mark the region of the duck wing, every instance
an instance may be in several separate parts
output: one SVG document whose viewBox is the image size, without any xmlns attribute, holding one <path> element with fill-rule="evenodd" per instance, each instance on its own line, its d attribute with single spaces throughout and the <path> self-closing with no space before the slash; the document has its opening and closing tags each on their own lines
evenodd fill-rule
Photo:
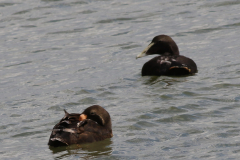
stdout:
<svg viewBox="0 0 240 160">
<path fill-rule="evenodd" d="M 50 136 L 49 140 L 48 145 L 57 147 L 58 146 L 65 146 L 70 144 L 72 142 L 66 137 L 72 136 L 76 136 L 77 134 L 77 123 L 79 122 L 79 118 L 80 114 L 74 113 L 69 114 L 68 112 L 64 110 L 65 111 L 65 115 L 60 121 L 60 122 L 55 125 Z"/>
<path fill-rule="evenodd" d="M 174 55 L 176 56 L 158 56 L 150 60 L 143 65 L 142 72 L 142 76 L 153 75 L 157 76 L 166 75 L 183 75 L 192 74 L 197 72 L 197 67 L 194 61 L 191 59 L 184 56 L 178 55 Z"/>
<path fill-rule="evenodd" d="M 100 125 L 94 121 L 89 119 L 84 120 L 84 123 L 80 122 L 79 119 L 80 114 L 66 114 L 65 112 L 65 115 L 58 124 L 55 125 L 50 136 L 49 140 L 48 145 L 56 147 L 61 146 L 67 146 L 73 144 L 89 143 L 106 139 L 107 138 L 111 138 L 112 136 L 112 130 Z"/>
</svg>

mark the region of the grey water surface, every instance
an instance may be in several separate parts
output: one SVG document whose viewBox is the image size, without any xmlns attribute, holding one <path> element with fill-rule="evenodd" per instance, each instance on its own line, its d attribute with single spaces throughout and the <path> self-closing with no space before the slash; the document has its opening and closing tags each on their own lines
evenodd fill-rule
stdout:
<svg viewBox="0 0 240 160">
<path fill-rule="evenodd" d="M 115 159 L 219 159 L 239 159 L 240 155 L 240 46 L 239 40 L 240 26 L 240 0 L 105 0 L 1 0 L 0 5 L 0 115 L 0 159 Z M 112 120 L 113 138 L 95 143 L 67 147 L 51 148 L 47 145 L 52 128 L 64 115 L 63 108 L 70 112 L 82 112 L 85 108 L 95 104 L 101 105 L 110 113 Z M 154 56 L 143 57 L 137 60 L 135 58 L 150 42 L 153 37 L 161 34 L 166 34 L 172 37 L 178 45 L 181 54 L 193 59 L 198 66 L 198 73 L 193 76 L 173 77 L 161 76 L 141 77 L 141 69 L 143 64 Z"/>
</svg>

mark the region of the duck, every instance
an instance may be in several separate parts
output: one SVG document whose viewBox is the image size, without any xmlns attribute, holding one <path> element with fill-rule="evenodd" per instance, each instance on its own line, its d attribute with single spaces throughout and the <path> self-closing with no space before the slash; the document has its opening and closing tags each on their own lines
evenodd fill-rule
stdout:
<svg viewBox="0 0 240 160">
<path fill-rule="evenodd" d="M 179 54 L 179 50 L 177 45 L 173 39 L 170 36 L 166 35 L 158 35 L 153 38 L 151 42 L 141 53 L 136 56 L 136 59 L 143 57 L 148 55 L 159 54 L 160 56 L 155 57 L 147 62 L 143 65 L 141 73 L 142 73 L 142 76 L 159 76 L 164 75 L 171 76 L 192 75 L 196 73 L 197 73 L 197 66 L 195 62 L 191 59 L 187 57 L 180 55 Z"/>
<path fill-rule="evenodd" d="M 101 141 L 105 139 L 113 137 L 112 130 L 111 118 L 109 113 L 102 107 L 98 105 L 94 105 L 85 109 L 81 114 L 77 113 L 69 113 L 65 110 L 64 109 L 65 114 L 63 118 L 53 127 L 49 140 L 48 145 L 51 147 L 53 147 L 68 146 L 73 144 L 92 143 L 92 142 Z"/>
</svg>

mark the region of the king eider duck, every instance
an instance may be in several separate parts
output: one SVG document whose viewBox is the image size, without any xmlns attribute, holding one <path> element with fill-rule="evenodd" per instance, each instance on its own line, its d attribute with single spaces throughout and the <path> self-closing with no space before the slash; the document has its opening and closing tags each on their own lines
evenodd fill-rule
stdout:
<svg viewBox="0 0 240 160">
<path fill-rule="evenodd" d="M 193 60 L 187 57 L 180 55 L 179 54 L 178 46 L 176 44 L 172 38 L 166 35 L 159 35 L 155 37 L 154 37 L 152 41 L 136 58 L 140 58 L 149 55 L 155 54 L 159 54 L 161 56 L 158 56 L 150 60 L 143 65 L 142 70 L 142 76 L 151 76 L 172 75 L 184 75 L 193 74 L 197 72 L 197 66 Z"/>
<path fill-rule="evenodd" d="M 50 136 L 48 144 L 50 146 L 57 147 L 62 146 L 66 146 L 74 144 L 90 143 L 103 140 L 109 138 L 113 136 L 112 132 L 111 119 L 109 114 L 105 109 L 100 106 L 96 105 L 92 105 L 94 106 L 89 107 L 82 112 L 81 114 L 75 113 L 68 113 L 65 109 L 65 115 L 60 121 L 60 122 L 55 125 Z"/>
</svg>

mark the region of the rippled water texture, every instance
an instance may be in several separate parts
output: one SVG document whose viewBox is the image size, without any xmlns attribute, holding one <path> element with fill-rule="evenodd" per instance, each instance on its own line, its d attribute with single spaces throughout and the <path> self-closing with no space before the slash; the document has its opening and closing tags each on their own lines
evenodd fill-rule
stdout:
<svg viewBox="0 0 240 160">
<path fill-rule="evenodd" d="M 239 37 L 240 29 L 240 1 L 227 0 L 120 0 L 7 0 L 0 2 L 0 93 L 1 120 L 0 125 L 0 159 L 77 159 L 81 158 L 112 159 L 238 159 L 240 155 L 240 104 L 240 53 Z M 47 144 L 52 128 L 64 115 L 63 108 L 70 112 L 81 112 L 87 107 L 94 104 L 98 104 L 106 108 L 112 117 L 113 131 L 114 137 L 105 141 L 89 144 L 51 149 Z M 195 76 L 175 77 L 141 77 L 141 69 L 143 64 L 154 56 L 149 56 L 136 60 L 135 58 L 149 43 L 153 37 L 160 34 L 166 34 L 171 36 L 178 44 L 181 54 L 193 59 L 198 64 L 198 72 Z"/>
</svg>

